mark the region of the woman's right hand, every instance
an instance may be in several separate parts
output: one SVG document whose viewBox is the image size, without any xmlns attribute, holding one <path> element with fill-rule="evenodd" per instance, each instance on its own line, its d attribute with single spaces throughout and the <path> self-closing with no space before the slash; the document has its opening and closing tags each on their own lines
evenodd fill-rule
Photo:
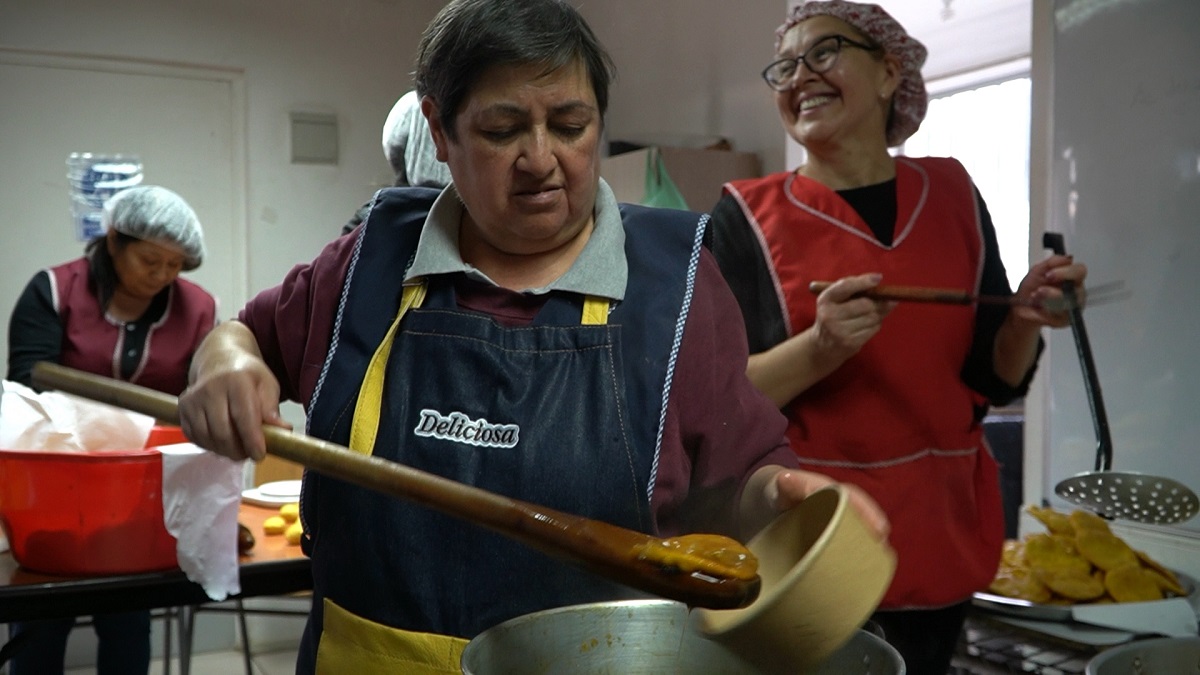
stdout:
<svg viewBox="0 0 1200 675">
<path fill-rule="evenodd" d="M 814 343 L 819 353 L 823 358 L 839 363 L 843 362 L 858 352 L 868 340 L 880 331 L 883 320 L 898 304 L 894 301 L 882 301 L 856 296 L 879 285 L 883 275 L 876 273 L 841 278 L 832 284 L 818 296 L 816 303 L 816 320 L 813 327 Z"/>
<path fill-rule="evenodd" d="M 279 414 L 279 383 L 261 357 L 252 334 L 243 324 L 231 321 L 223 323 L 207 336 L 194 356 L 191 374 L 191 384 L 179 398 L 180 420 L 184 433 L 194 444 L 235 460 L 250 459 L 258 461 L 266 456 L 266 446 L 262 425 L 267 424 L 291 429 L 290 425 Z"/>
<path fill-rule="evenodd" d="M 855 296 L 878 285 L 883 277 L 879 273 L 843 278 L 832 284 L 816 298 L 816 322 L 796 335 L 763 352 L 751 355 L 748 362 L 747 374 L 756 387 L 781 409 L 814 384 L 838 369 L 880 330 L 884 317 L 898 304 L 893 301 L 879 301 Z"/>
</svg>

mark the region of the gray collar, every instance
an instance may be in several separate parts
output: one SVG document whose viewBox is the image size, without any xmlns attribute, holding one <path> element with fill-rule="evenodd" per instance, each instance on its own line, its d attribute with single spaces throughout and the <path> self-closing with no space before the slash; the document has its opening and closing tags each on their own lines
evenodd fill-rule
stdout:
<svg viewBox="0 0 1200 675">
<path fill-rule="evenodd" d="M 524 289 L 525 293 L 542 294 L 557 290 L 604 297 L 618 301 L 623 299 L 627 281 L 628 271 L 624 250 L 625 237 L 616 198 L 608 184 L 601 177 L 597 191 L 593 231 L 583 249 L 566 273 L 545 287 Z M 494 284 L 486 275 L 462 260 L 458 247 L 459 228 L 463 207 L 454 185 L 450 184 L 442 192 L 433 204 L 420 236 L 414 261 L 406 276 L 406 281 L 416 277 L 461 272 L 474 279 Z"/>
</svg>

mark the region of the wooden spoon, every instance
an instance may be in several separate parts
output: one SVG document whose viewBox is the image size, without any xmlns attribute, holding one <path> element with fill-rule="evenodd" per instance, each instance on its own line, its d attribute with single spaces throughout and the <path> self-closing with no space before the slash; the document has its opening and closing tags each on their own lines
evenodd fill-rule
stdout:
<svg viewBox="0 0 1200 675">
<path fill-rule="evenodd" d="M 857 294 L 856 297 L 865 297 L 877 300 L 963 305 L 977 304 L 990 304 L 1044 306 L 1045 305 L 1020 299 L 1014 296 L 978 295 L 955 289 L 920 287 L 893 285 L 881 285 Z M 810 292 L 815 295 L 822 292 L 834 283 L 830 281 L 812 281 L 809 285 Z M 1046 307 L 1053 310 L 1058 307 Z"/>
<path fill-rule="evenodd" d="M 268 452 L 318 472 L 380 492 L 405 499 L 475 523 L 627 586 L 697 607 L 731 609 L 749 606 L 759 593 L 761 584 L 754 556 L 737 541 L 716 535 L 693 535 L 665 540 L 635 531 L 513 499 L 386 460 L 353 452 L 346 447 L 276 427 L 263 425 Z M 32 380 L 38 388 L 58 390 L 150 416 L 165 422 L 179 424 L 178 398 L 155 390 L 41 361 L 33 367 Z"/>
<path fill-rule="evenodd" d="M 855 295 L 877 300 L 959 305 L 984 304 L 1034 307 L 1054 312 L 1077 311 L 1084 307 L 1080 299 L 1075 296 L 1037 300 L 1022 299 L 1013 295 L 998 295 L 974 294 L 956 289 L 894 285 L 881 285 Z M 1094 306 L 1124 299 L 1131 295 L 1122 281 L 1115 281 L 1091 287 L 1087 295 L 1087 306 Z M 835 283 L 831 281 L 812 281 L 809 285 L 810 292 L 816 296 Z"/>
</svg>

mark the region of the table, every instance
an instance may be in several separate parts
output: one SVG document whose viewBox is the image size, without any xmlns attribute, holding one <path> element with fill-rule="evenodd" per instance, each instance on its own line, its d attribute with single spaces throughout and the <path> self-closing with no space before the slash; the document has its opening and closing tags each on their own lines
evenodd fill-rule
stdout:
<svg viewBox="0 0 1200 675">
<path fill-rule="evenodd" d="M 178 569 L 146 573 L 93 577 L 63 577 L 42 574 L 21 569 L 8 551 L 0 554 L 0 622 L 90 615 L 99 612 L 112 612 L 181 607 L 191 608 L 212 602 L 200 585 L 193 583 Z M 236 600 L 257 596 L 282 595 L 312 590 L 310 561 L 297 546 L 288 544 L 283 536 L 263 535 L 262 524 L 267 517 L 279 514 L 277 509 L 242 503 L 237 520 L 253 532 L 257 543 L 248 554 L 239 557 L 240 594 L 229 599 Z M 187 673 L 186 659 L 190 654 L 181 654 L 182 670 Z"/>
</svg>

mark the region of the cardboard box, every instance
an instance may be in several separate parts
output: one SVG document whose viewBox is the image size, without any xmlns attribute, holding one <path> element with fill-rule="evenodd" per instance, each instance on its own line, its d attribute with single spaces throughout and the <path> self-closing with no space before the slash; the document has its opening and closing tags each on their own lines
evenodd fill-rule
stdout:
<svg viewBox="0 0 1200 675">
<path fill-rule="evenodd" d="M 727 181 L 740 178 L 757 177 L 761 175 L 761 162 L 756 154 L 724 150 L 670 147 L 660 147 L 666 170 L 692 211 L 709 212 L 721 196 L 721 186 Z M 641 203 L 645 187 L 645 173 L 649 147 L 601 159 L 601 175 L 611 186 L 619 202 Z"/>
</svg>

